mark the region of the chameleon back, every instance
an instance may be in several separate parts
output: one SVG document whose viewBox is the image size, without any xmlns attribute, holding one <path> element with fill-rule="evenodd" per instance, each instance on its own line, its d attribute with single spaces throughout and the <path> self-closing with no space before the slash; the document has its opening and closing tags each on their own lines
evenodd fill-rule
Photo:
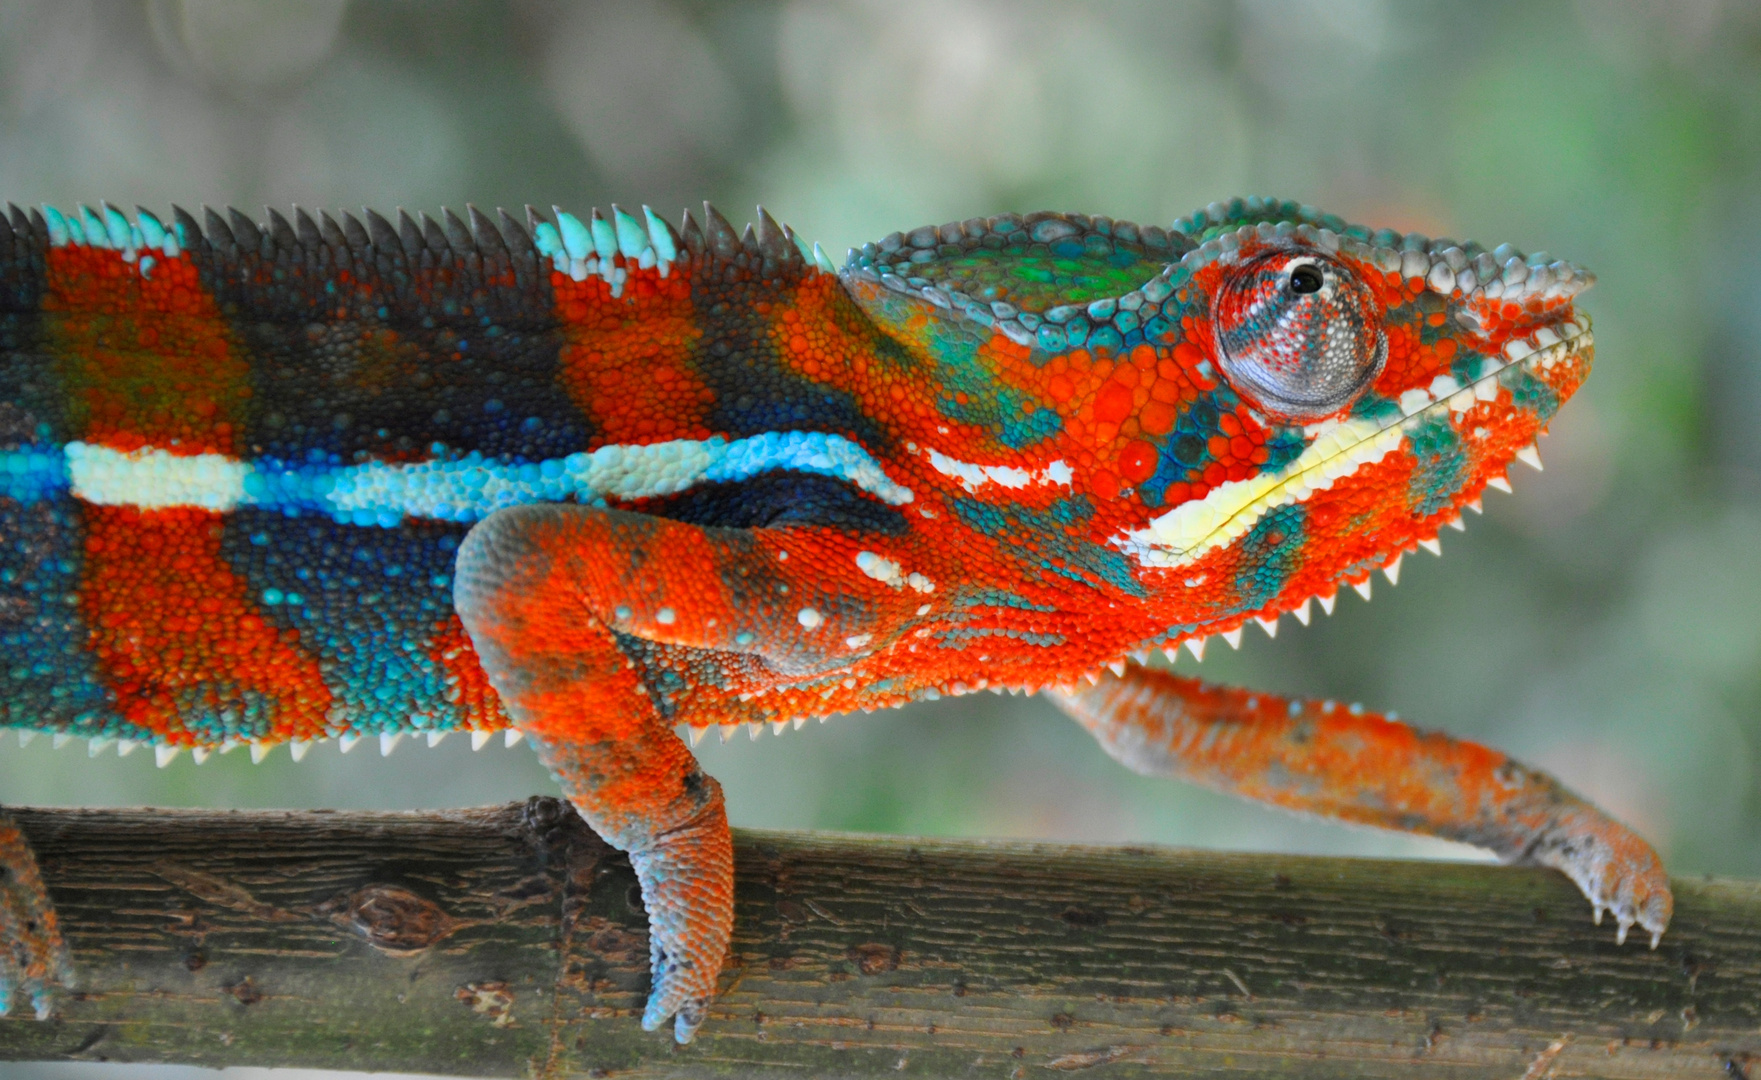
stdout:
<svg viewBox="0 0 1761 1080">
<path fill-rule="evenodd" d="M 270 217 L 267 230 L 234 211 L 229 222 L 210 212 L 203 228 L 182 211 L 168 228 L 143 211 L 135 224 L 108 207 L 67 217 L 50 210 L 0 220 L 0 725 L 182 745 L 503 726 L 506 722 L 452 610 L 453 554 L 470 524 L 501 506 L 533 501 L 640 499 L 782 469 L 796 488 L 862 468 L 865 454 L 840 434 L 864 431 L 849 399 L 766 361 L 766 320 L 740 291 L 761 280 L 774 300 L 810 272 L 794 240 L 767 218 L 742 241 L 719 215 L 680 238 L 654 216 L 548 220 L 428 219 Z M 683 366 L 682 351 L 712 316 L 736 364 Z"/>
</svg>

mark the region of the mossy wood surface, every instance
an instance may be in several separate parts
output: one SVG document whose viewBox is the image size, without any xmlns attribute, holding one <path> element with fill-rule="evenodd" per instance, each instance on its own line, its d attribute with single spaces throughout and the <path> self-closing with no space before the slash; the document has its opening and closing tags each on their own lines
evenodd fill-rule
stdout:
<svg viewBox="0 0 1761 1080">
<path fill-rule="evenodd" d="M 1025 1077 L 1070 1072 L 1112 1076 L 1761 1078 L 1761 884 L 1724 880 L 1678 880 L 1676 919 L 1660 950 L 1617 946 L 1564 877 L 1546 871 L 1470 865 L 779 833 L 737 832 L 739 922 L 721 996 L 696 1043 L 683 1048 L 635 1023 L 648 982 L 645 923 L 630 867 L 554 799 L 432 814 L 111 810 L 15 810 L 36 847 L 84 982 L 49 1024 L 14 1016 L 0 1022 L 0 1059 L 60 1059 L 345 1068 L 492 1077 L 581 1075 Z"/>
</svg>

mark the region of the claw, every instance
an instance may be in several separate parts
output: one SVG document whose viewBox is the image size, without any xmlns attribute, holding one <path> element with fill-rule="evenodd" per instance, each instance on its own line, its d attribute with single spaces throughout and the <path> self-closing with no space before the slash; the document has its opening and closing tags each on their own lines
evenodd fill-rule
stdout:
<svg viewBox="0 0 1761 1080">
<path fill-rule="evenodd" d="M 693 1041 L 695 1033 L 702 1023 L 702 1013 L 696 1010 L 682 1010 L 675 1016 L 674 1027 L 674 1034 L 675 1042 L 682 1045 Z"/>
<path fill-rule="evenodd" d="M 675 1041 L 680 1044 L 690 1043 L 707 1016 L 707 1001 L 687 998 L 690 990 L 687 984 L 687 969 L 669 968 L 660 973 L 645 1007 L 642 1023 L 643 1030 L 652 1031 L 660 1029 L 670 1017 L 673 1021 Z"/>
<path fill-rule="evenodd" d="M 644 1030 L 651 1031 L 658 1030 L 670 1016 L 673 1020 L 675 1042 L 682 1045 L 690 1043 L 707 1016 L 706 1002 L 696 1001 L 679 1004 L 672 1002 L 673 993 L 663 997 L 658 987 L 646 1006 L 642 1023 Z"/>
<path fill-rule="evenodd" d="M 705 777 L 712 800 L 690 824 L 672 829 L 657 845 L 631 853 L 650 920 L 650 960 L 655 979 L 643 1014 L 643 1028 L 652 1032 L 673 1018 L 675 1041 L 688 1042 L 707 1017 L 731 927 L 732 852 L 725 825 L 719 785 Z"/>
<path fill-rule="evenodd" d="M 660 1029 L 670 1017 L 673 1021 L 675 1041 L 682 1044 L 691 1042 L 702 1021 L 702 1010 L 676 1001 L 677 989 L 670 993 L 664 992 L 662 987 L 657 987 L 646 1004 L 641 1026 L 646 1032 Z"/>
</svg>

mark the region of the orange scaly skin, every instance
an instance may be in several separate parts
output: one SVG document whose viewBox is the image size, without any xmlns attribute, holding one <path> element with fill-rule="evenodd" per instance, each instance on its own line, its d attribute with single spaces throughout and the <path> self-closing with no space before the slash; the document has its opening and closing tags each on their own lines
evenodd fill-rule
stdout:
<svg viewBox="0 0 1761 1080">
<path fill-rule="evenodd" d="M 713 210 L 676 231 L 653 216 L 409 220 L 194 218 L 15 212 L 0 233 L 0 530 L 0 724 L 176 750 L 287 742 L 517 727 L 589 822 L 633 858 L 651 920 L 655 987 L 643 1020 L 687 1040 L 708 1014 L 731 930 L 732 849 L 720 792 L 675 731 L 801 719 L 987 688 L 1046 689 L 1125 763 L 1304 811 L 1461 839 L 1563 870 L 1620 922 L 1661 934 L 1671 910 L 1663 868 L 1645 843 L 1545 777 L 1489 750 L 1332 707 L 1220 689 L 1144 667 L 1148 651 L 1298 614 L 1434 538 L 1529 445 L 1588 372 L 1592 339 L 1571 301 L 1589 275 L 1546 257 L 1370 231 L 1288 202 L 1237 199 L 1160 230 L 1078 215 L 1005 215 L 898 234 L 854 252 L 840 273 L 766 216 L 742 238 Z M 44 1013 L 66 959 L 34 869 L 0 886 L 0 990 L 23 990 Z M 29 868 L 21 837 L 0 824 L 0 861 Z"/>
</svg>

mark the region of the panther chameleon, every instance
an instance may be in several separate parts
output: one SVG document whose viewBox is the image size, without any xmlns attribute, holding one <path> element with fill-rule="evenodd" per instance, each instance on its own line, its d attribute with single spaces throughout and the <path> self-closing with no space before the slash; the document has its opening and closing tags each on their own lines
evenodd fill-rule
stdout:
<svg viewBox="0 0 1761 1080">
<path fill-rule="evenodd" d="M 642 1022 L 687 1042 L 708 1013 L 731 934 L 733 865 L 722 792 L 686 746 L 712 727 L 772 725 L 989 689 L 1047 693 L 1127 766 L 1334 818 L 1451 838 L 1566 872 L 1601 912 L 1659 938 L 1673 910 L 1666 875 L 1646 842 L 1542 774 L 1491 750 L 1356 708 L 1219 687 L 1150 664 L 1151 653 L 1309 615 L 1436 538 L 1497 485 L 1588 374 L 1593 336 L 1573 300 L 1594 278 L 1552 256 L 1361 227 L 1293 202 L 1254 198 L 1215 204 L 1164 229 L 1080 214 L 1006 214 L 895 233 L 853 251 L 841 269 L 764 213 L 741 234 L 710 206 L 675 229 L 650 211 L 510 216 L 246 215 L 12 209 L 0 237 L 0 725 L 175 755 L 289 743 L 296 759 L 319 739 L 524 735 L 591 826 L 631 857 L 650 919 L 653 990 Z M 74 973 L 28 844 L 0 818 L 0 989 L 46 1014 Z"/>
</svg>

